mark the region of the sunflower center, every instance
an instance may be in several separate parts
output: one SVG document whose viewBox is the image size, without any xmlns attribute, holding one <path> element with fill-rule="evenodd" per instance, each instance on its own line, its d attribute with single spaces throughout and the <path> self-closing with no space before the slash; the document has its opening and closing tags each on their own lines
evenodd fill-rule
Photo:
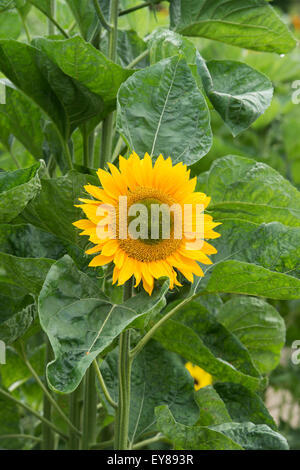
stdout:
<svg viewBox="0 0 300 470">
<path fill-rule="evenodd" d="M 172 205 L 176 203 L 170 196 L 154 188 L 139 187 L 134 191 L 128 194 L 127 200 L 128 214 L 127 220 L 128 224 L 128 237 L 124 239 L 119 238 L 120 247 L 131 257 L 139 261 L 146 262 L 161 260 L 165 259 L 177 250 L 181 244 L 183 240 L 174 238 L 174 214 L 170 209 Z M 141 220 L 146 223 L 143 230 L 141 226 L 138 238 L 132 236 L 131 225 L 141 217 L 142 212 L 144 216 Z M 134 215 L 130 214 L 134 208 Z M 167 210 L 169 215 L 165 214 Z"/>
</svg>

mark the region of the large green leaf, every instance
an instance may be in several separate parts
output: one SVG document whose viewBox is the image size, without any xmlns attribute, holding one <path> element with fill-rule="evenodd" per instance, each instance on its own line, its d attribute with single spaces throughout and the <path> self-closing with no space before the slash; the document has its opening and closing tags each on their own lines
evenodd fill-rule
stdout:
<svg viewBox="0 0 300 470">
<path fill-rule="evenodd" d="M 2 11 L 0 15 L 0 38 L 7 39 L 18 39 L 21 33 L 22 29 L 22 25 L 20 17 L 17 11 Z"/>
<path fill-rule="evenodd" d="M 15 311 L 14 313 L 10 314 L 8 318 L 2 320 L 2 314 L 0 314 L 0 340 L 4 341 L 7 344 L 13 343 L 15 341 L 25 334 L 32 324 L 34 320 L 35 316 L 36 310 L 35 304 L 30 304 L 19 311 Z"/>
<path fill-rule="evenodd" d="M 223 305 L 217 315 L 217 319 L 221 323 L 239 339 L 249 351 L 254 362 L 261 373 L 268 373 L 278 365 L 280 358 L 280 354 L 285 342 L 285 325 L 284 321 L 275 308 L 261 299 L 246 297 L 234 297 Z"/>
<path fill-rule="evenodd" d="M 263 401 L 258 394 L 253 392 L 238 384 L 218 382 L 214 384 L 214 388 L 226 407 L 232 420 L 236 422 L 245 422 L 249 421 L 255 424 L 267 424 L 272 429 L 276 430 L 277 427 L 272 417 L 265 406 Z M 221 424 L 220 422 L 213 424 Z"/>
<path fill-rule="evenodd" d="M 78 203 L 78 198 L 86 196 L 83 186 L 89 183 L 98 185 L 99 183 L 96 177 L 73 170 L 66 175 L 58 178 L 49 179 L 47 178 L 41 178 L 41 191 L 33 201 L 28 205 L 26 209 L 21 215 L 21 220 L 34 225 L 46 231 L 51 233 L 64 241 L 84 248 L 88 242 L 84 237 L 80 237 L 78 230 L 75 229 L 72 223 L 82 218 L 82 210 L 73 206 Z"/>
<path fill-rule="evenodd" d="M 183 58 L 177 56 L 159 62 L 152 66 L 136 73 L 121 86 L 118 96 L 118 105 L 117 126 L 120 133 L 128 143 L 129 147 L 142 155 L 146 152 L 156 157 L 161 153 L 166 157 L 171 156 L 174 164 L 181 161 L 187 164 L 191 164 L 197 161 L 209 151 L 212 141 L 209 113 L 204 97 L 199 89 L 187 64 Z"/>
<path fill-rule="evenodd" d="M 157 424 L 159 429 L 173 444 L 175 449 L 182 450 L 279 450 L 288 450 L 288 445 L 285 438 L 278 433 L 274 431 L 266 425 L 256 425 L 252 423 L 236 423 L 232 422 L 211 426 L 186 426 L 176 421 L 167 406 L 160 406 L 156 408 Z"/>
<path fill-rule="evenodd" d="M 133 322 L 138 316 L 148 313 L 154 309 L 161 309 L 165 304 L 164 295 L 168 287 L 165 283 L 164 288 L 157 288 L 150 298 L 145 292 L 139 294 L 120 305 L 114 304 L 102 293 L 99 283 L 94 281 L 87 275 L 79 271 L 69 257 L 67 256 L 56 262 L 48 274 L 39 298 L 39 314 L 42 327 L 48 336 L 55 354 L 55 360 L 47 366 L 47 375 L 50 386 L 55 390 L 65 393 L 69 393 L 76 389 L 90 364 L 100 353 L 104 354 L 121 332 Z"/>
<path fill-rule="evenodd" d="M 208 426 L 221 424 L 225 422 L 230 422 L 232 421 L 224 402 L 213 386 L 205 386 L 197 391 L 195 394 L 195 399 L 197 403 L 199 408 L 200 414 L 197 424 L 203 426 Z"/>
<path fill-rule="evenodd" d="M 207 426 L 186 426 L 176 421 L 168 407 L 165 404 L 156 408 L 157 426 L 158 428 L 170 442 L 174 445 L 174 449 L 179 450 L 243 450 L 242 447 L 224 434 Z"/>
<path fill-rule="evenodd" d="M 193 380 L 178 356 L 165 350 L 157 343 L 152 340 L 143 350 L 135 360 L 132 368 L 131 387 L 131 399 L 129 433 L 129 437 L 132 442 L 140 440 L 143 434 L 156 430 L 154 426 L 156 420 L 154 412 L 155 407 L 159 405 L 167 404 L 177 420 L 185 424 L 194 424 L 197 420 L 199 413 L 198 408 L 194 400 L 194 385 Z M 116 402 L 118 401 L 118 383 L 116 379 L 117 375 L 118 351 L 115 350 L 109 354 L 101 366 L 102 373 L 111 395 Z"/>
<path fill-rule="evenodd" d="M 172 0 L 170 9 L 171 21 L 171 27 L 184 35 L 191 36 L 200 36 L 228 43 L 237 46 L 255 50 L 282 53 L 288 52 L 296 46 L 296 41 L 285 24 L 279 17 L 272 7 L 264 0 L 234 0 L 230 1 L 218 0 L 211 2 L 204 0 Z"/>
<path fill-rule="evenodd" d="M 37 163 L 31 167 L 10 172 L 0 172 L 0 223 L 4 223 L 9 222 L 15 218 L 37 194 L 40 189 L 40 182 L 39 171 L 41 168 L 41 164 Z"/>
<path fill-rule="evenodd" d="M 242 157 L 234 156 L 226 156 L 215 161 L 205 178 L 205 183 L 202 189 L 213 199 L 209 209 L 214 211 L 214 217 L 218 219 L 231 218 L 235 218 L 244 219 L 258 223 L 277 221 L 290 226 L 300 226 L 300 193 L 294 186 L 277 172 L 266 164 Z"/>
<path fill-rule="evenodd" d="M 124 69 L 110 60 L 103 54 L 91 45 L 78 36 L 73 38 L 64 40 L 53 40 L 42 38 L 36 40 L 35 44 L 42 49 L 64 74 L 78 82 L 88 90 L 102 99 L 102 104 L 103 110 L 100 109 L 100 104 L 98 104 L 99 112 L 107 113 L 113 109 L 115 105 L 116 96 L 120 86 L 134 71 Z"/>
<path fill-rule="evenodd" d="M 188 306 L 181 309 L 175 318 L 177 320 L 169 320 L 156 331 L 154 338 L 160 342 L 167 349 L 176 352 L 187 360 L 202 367 L 203 369 L 220 380 L 243 384 L 246 387 L 252 390 L 258 389 L 264 385 L 259 373 L 253 364 L 252 360 L 247 350 L 236 337 L 225 328 L 197 302 L 191 302 Z"/>
<path fill-rule="evenodd" d="M 43 133 L 43 129 L 45 125 L 45 116 L 39 107 L 35 105 L 32 101 L 6 81 L 5 83 L 6 89 L 6 100 L 5 104 L 0 105 L 0 118 L 2 123 L 8 131 L 10 135 L 14 135 L 37 160 L 46 157 L 46 145 L 44 146 L 45 137 Z M 3 135 L 3 131 L 1 128 L 1 140 L 5 145 L 5 135 Z"/>
<path fill-rule="evenodd" d="M 291 299 L 299 297 L 300 280 L 299 265 L 299 251 L 300 231 L 299 227 L 288 227 L 277 222 L 259 225 L 240 219 L 225 219 L 223 224 L 219 229 L 221 237 L 213 243 L 219 253 L 213 257 L 215 264 L 206 269 L 206 276 L 196 281 L 193 287 L 194 290 L 205 289 L 210 293 L 225 292 L 259 296 L 277 299 Z"/>
<path fill-rule="evenodd" d="M 213 60 L 206 63 L 206 68 L 202 60 L 198 66 L 198 70 L 202 78 L 205 90 L 210 100 L 224 121 L 230 129 L 233 135 L 236 136 L 246 129 L 264 113 L 271 103 L 273 92 L 273 87 L 271 82 L 267 77 L 251 67 L 241 62 L 226 60 Z"/>
</svg>

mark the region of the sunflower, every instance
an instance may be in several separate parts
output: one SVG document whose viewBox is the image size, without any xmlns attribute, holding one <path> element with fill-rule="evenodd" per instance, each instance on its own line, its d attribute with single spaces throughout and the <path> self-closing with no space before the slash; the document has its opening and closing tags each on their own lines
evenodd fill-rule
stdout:
<svg viewBox="0 0 300 470">
<path fill-rule="evenodd" d="M 208 373 L 198 366 L 193 365 L 191 362 L 189 362 L 185 364 L 186 369 L 187 369 L 194 380 L 194 387 L 196 391 L 207 386 L 212 384 L 212 376 Z"/>
<path fill-rule="evenodd" d="M 142 280 L 144 289 L 151 295 L 155 279 L 167 276 L 170 280 L 170 288 L 181 285 L 176 276 L 180 271 L 188 281 L 193 282 L 194 275 L 203 276 L 203 271 L 198 263 L 213 264 L 208 256 L 218 251 L 205 240 L 220 237 L 213 229 L 220 224 L 214 223 L 211 216 L 203 212 L 211 200 L 204 193 L 195 192 L 196 178 L 190 179 L 190 172 L 184 164 L 180 163 L 173 166 L 171 158 L 164 159 L 161 154 L 154 164 L 147 152 L 142 160 L 135 152 L 127 160 L 120 155 L 119 160 L 119 169 L 108 162 L 110 172 L 99 169 L 97 172 L 102 188 L 89 184 L 84 187 L 86 191 L 93 199 L 79 199 L 83 203 L 75 207 L 81 207 L 87 218 L 74 222 L 75 226 L 82 230 L 81 235 L 87 235 L 94 246 L 85 253 L 96 254 L 89 265 L 93 267 L 102 266 L 114 262 L 113 282 L 122 285 L 134 275 L 136 288 Z M 162 237 L 162 219 L 157 222 L 157 236 L 154 240 L 146 235 L 137 238 L 131 237 L 129 232 L 124 238 L 124 224 L 126 222 L 125 233 L 129 227 L 132 217 L 127 217 L 131 207 L 136 204 L 142 205 L 148 209 L 154 204 L 178 208 L 171 213 L 169 238 Z M 175 231 L 176 212 L 187 205 L 193 208 L 185 220 L 187 229 L 179 238 Z M 194 209 L 198 205 L 202 206 L 203 233 L 201 240 L 196 236 L 196 217 Z M 127 206 L 124 217 L 120 211 L 120 197 L 126 196 Z M 99 206 L 115 208 L 115 219 L 109 211 L 99 212 Z M 149 217 L 148 231 L 152 230 L 153 219 Z M 193 249 L 188 245 L 193 242 Z M 114 234 L 111 228 L 115 228 Z"/>
</svg>

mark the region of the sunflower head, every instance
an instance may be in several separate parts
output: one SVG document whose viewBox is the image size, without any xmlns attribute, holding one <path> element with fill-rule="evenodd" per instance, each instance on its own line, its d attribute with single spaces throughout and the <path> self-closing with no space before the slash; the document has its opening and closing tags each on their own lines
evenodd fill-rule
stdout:
<svg viewBox="0 0 300 470">
<path fill-rule="evenodd" d="M 190 373 L 194 380 L 194 387 L 196 391 L 207 386 L 212 384 L 212 376 L 197 365 L 194 365 L 190 362 L 189 362 L 185 364 L 185 366 Z"/>
<path fill-rule="evenodd" d="M 92 198 L 79 200 L 83 203 L 76 207 L 81 207 L 87 218 L 74 222 L 75 226 L 82 230 L 81 235 L 87 235 L 94 246 L 85 253 L 97 255 L 90 261 L 90 266 L 101 266 L 114 262 L 113 282 L 122 285 L 134 275 L 137 287 L 141 281 L 145 290 L 151 295 L 155 279 L 167 276 L 170 280 L 170 288 L 180 284 L 177 278 L 177 272 L 181 272 L 189 282 L 193 282 L 193 276 L 204 276 L 203 272 L 198 263 L 212 264 L 208 256 L 218 251 L 205 240 L 220 237 L 214 230 L 218 223 L 214 223 L 211 216 L 203 213 L 211 200 L 203 193 L 195 191 L 196 178 L 190 179 L 190 172 L 185 165 L 179 163 L 173 166 L 171 158 L 165 159 L 160 155 L 154 164 L 147 153 L 142 160 L 133 152 L 127 160 L 120 155 L 119 160 L 119 169 L 108 162 L 110 172 L 99 169 L 97 173 L 102 187 L 86 185 L 85 189 Z"/>
</svg>

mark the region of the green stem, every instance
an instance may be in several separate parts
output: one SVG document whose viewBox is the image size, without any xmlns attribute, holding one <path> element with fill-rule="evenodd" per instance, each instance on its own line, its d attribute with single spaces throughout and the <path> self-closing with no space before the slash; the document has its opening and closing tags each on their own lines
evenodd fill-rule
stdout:
<svg viewBox="0 0 300 470">
<path fill-rule="evenodd" d="M 38 419 L 43 423 L 47 424 L 55 432 L 60 435 L 63 439 L 67 440 L 68 436 L 65 434 L 50 421 L 48 420 L 37 412 L 24 403 L 14 397 L 10 394 L 8 393 L 4 390 L 0 388 L 0 394 L 1 394 L 16 404 L 20 406 L 30 413 Z"/>
<path fill-rule="evenodd" d="M 149 55 L 149 49 L 146 50 L 130 62 L 126 67 L 127 69 L 131 69 L 142 60 Z"/>
<path fill-rule="evenodd" d="M 52 430 L 47 424 L 43 424 L 42 429 L 42 434 L 43 438 L 42 441 L 42 450 L 52 450 L 54 446 L 54 438 Z M 43 415 L 47 420 L 51 421 L 52 410 L 52 406 L 51 402 L 45 393 L 43 396 Z M 45 370 L 47 365 L 51 361 L 52 357 L 51 348 L 49 341 L 47 337 L 45 337 L 46 352 L 45 363 Z"/>
<path fill-rule="evenodd" d="M 72 157 L 68 143 L 65 140 L 63 143 L 65 154 L 67 158 L 67 162 L 70 169 L 73 169 L 73 162 Z"/>
<path fill-rule="evenodd" d="M 114 444 L 115 450 L 126 450 L 129 448 L 128 435 L 129 426 L 130 404 L 131 378 L 130 344 L 130 330 L 126 330 L 121 333 L 119 341 L 119 357 L 118 368 L 119 390 L 119 395 L 118 406 L 116 415 L 115 434 L 115 442 Z M 124 287 L 124 302 L 132 296 L 132 288 L 133 284 L 132 278 L 127 281 Z"/>
<path fill-rule="evenodd" d="M 151 1 L 145 2 L 130 8 L 123 10 L 119 12 L 119 16 L 123 16 L 136 11 L 142 9 L 146 7 L 155 5 L 161 2 L 163 0 L 159 0 L 155 1 L 153 0 Z"/>
<path fill-rule="evenodd" d="M 111 27 L 106 20 L 103 14 L 98 0 L 93 0 L 94 7 L 96 11 L 97 17 L 98 15 L 99 20 L 102 25 L 107 31 L 111 31 Z"/>
<path fill-rule="evenodd" d="M 24 348 L 22 348 L 23 350 L 23 357 L 25 364 L 29 370 L 44 393 L 48 400 L 51 404 L 70 427 L 79 435 L 81 434 L 79 430 L 75 428 L 71 421 L 69 419 L 65 414 L 51 394 L 51 393 L 44 384 L 37 373 L 28 360 L 26 356 Z"/>
<path fill-rule="evenodd" d="M 55 20 L 56 16 L 56 0 L 50 0 L 49 4 L 50 14 L 51 18 Z M 48 17 L 48 35 L 50 35 L 50 36 L 55 34 L 55 26 L 53 22 Z"/>
<path fill-rule="evenodd" d="M 107 401 L 109 402 L 112 407 L 117 408 L 117 404 L 114 401 L 110 395 L 108 390 L 107 389 L 105 382 L 102 375 L 96 359 L 93 362 L 93 363 L 95 370 L 100 386 Z"/>
<path fill-rule="evenodd" d="M 82 450 L 88 450 L 91 444 L 95 442 L 96 438 L 96 429 L 97 407 L 97 396 L 95 382 L 95 374 L 94 369 L 91 365 L 86 373 L 84 383 L 84 398 L 83 421 L 83 427 L 81 447 Z"/>
<path fill-rule="evenodd" d="M 20 11 L 19 9 L 18 11 L 23 27 L 24 31 L 26 35 L 28 43 L 32 42 L 31 41 L 31 38 L 29 30 L 27 25 L 26 20 L 24 16 Z"/>
<path fill-rule="evenodd" d="M 82 388 L 81 383 L 74 392 L 70 394 L 69 401 L 69 418 L 73 425 L 76 429 L 80 429 L 81 413 L 81 402 Z M 77 433 L 74 432 L 73 427 L 69 427 L 69 450 L 78 450 L 80 442 Z"/>
<path fill-rule="evenodd" d="M 17 439 L 29 439 L 37 442 L 41 442 L 42 439 L 36 436 L 24 434 L 8 434 L 6 435 L 0 435 L 0 440 L 5 439 L 10 439 L 8 438 Z"/>
<path fill-rule="evenodd" d="M 10 147 L 9 152 L 14 162 L 18 169 L 21 168 L 21 165 L 19 161 L 15 155 L 14 154 L 11 148 Z"/>
<path fill-rule="evenodd" d="M 114 117 L 113 111 L 103 120 L 102 129 L 101 143 L 100 156 L 100 168 L 103 168 L 107 160 L 111 161 L 113 129 Z M 108 54 L 109 60 L 115 61 L 116 59 L 117 43 L 118 29 L 118 14 L 119 0 L 111 0 L 111 7 L 110 16 L 111 28 L 108 33 L 109 39 Z"/>
<path fill-rule="evenodd" d="M 100 443 L 97 443 L 93 444 L 90 446 L 90 450 L 101 450 L 109 448 L 113 448 L 114 442 L 113 440 L 108 440 L 110 441 L 104 441 Z"/>
<path fill-rule="evenodd" d="M 133 445 L 132 448 L 134 450 L 142 449 L 142 448 L 147 446 L 148 445 L 165 440 L 164 436 L 160 433 L 155 436 L 151 438 L 141 441 Z"/>
<path fill-rule="evenodd" d="M 130 352 L 130 361 L 132 362 L 136 356 L 144 347 L 153 336 L 157 330 L 181 308 L 188 303 L 192 301 L 201 295 L 206 295 L 206 292 L 200 292 L 184 299 L 179 303 L 165 315 L 153 326 Z"/>
<path fill-rule="evenodd" d="M 81 129 L 82 138 L 83 142 L 83 160 L 82 162 L 83 166 L 88 167 L 89 161 L 89 136 L 87 130 L 87 125 L 88 124 L 84 123 Z"/>
</svg>

